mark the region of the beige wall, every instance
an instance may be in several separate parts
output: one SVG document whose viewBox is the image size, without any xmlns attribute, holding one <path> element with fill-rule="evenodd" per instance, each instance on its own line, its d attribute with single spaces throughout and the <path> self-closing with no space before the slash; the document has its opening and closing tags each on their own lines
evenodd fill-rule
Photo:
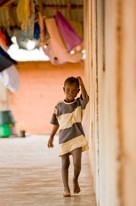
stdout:
<svg viewBox="0 0 136 206">
<path fill-rule="evenodd" d="M 87 81 L 87 86 L 91 99 L 89 107 L 90 113 L 86 115 L 87 123 L 89 119 L 90 122 L 86 131 L 89 137 L 90 147 L 90 163 L 94 180 L 95 189 L 97 200 L 97 205 L 102 206 L 136 206 L 136 149 L 135 151 L 136 144 L 136 129 L 135 125 L 136 119 L 136 51 L 136 4 L 135 0 L 126 1 L 120 0 L 112 0 L 98 1 L 92 0 L 88 1 L 84 0 L 84 15 L 85 45 L 87 54 L 85 64 L 86 77 Z"/>
<path fill-rule="evenodd" d="M 123 173 L 124 181 L 125 179 L 123 186 L 123 193 L 124 205 L 127 206 L 127 205 L 132 206 L 136 205 L 136 2 L 135 0 L 131 0 L 129 1 L 125 0 L 123 5 L 122 6 L 122 13 L 123 17 L 122 21 L 123 29 L 122 27 L 123 32 L 122 41 L 122 66 L 121 64 L 122 70 L 122 122 L 123 120 L 122 129 L 123 143 L 122 143 L 124 147 L 124 155 L 123 164 L 124 168 Z"/>
</svg>

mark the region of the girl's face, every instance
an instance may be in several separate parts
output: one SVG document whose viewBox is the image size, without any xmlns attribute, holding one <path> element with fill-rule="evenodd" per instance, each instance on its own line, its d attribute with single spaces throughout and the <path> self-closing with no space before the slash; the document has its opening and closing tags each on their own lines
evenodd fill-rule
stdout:
<svg viewBox="0 0 136 206">
<path fill-rule="evenodd" d="M 79 91 L 79 89 L 76 83 L 70 84 L 71 83 L 66 83 L 63 89 L 66 96 L 66 102 L 70 102 L 74 101 L 74 100 L 77 95 Z"/>
</svg>

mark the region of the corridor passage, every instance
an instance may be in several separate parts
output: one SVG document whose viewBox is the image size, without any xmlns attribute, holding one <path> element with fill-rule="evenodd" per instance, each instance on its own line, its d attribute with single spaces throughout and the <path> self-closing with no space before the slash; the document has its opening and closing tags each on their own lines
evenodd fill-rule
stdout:
<svg viewBox="0 0 136 206">
<path fill-rule="evenodd" d="M 18 137 L 4 138 L 0 138 L 0 206 L 96 206 L 95 201 L 95 197 L 89 169 L 88 164 L 88 157 L 87 152 L 83 154 L 82 173 L 81 171 L 80 182 L 81 192 L 77 195 L 73 195 L 72 190 L 72 184 L 70 184 L 72 196 L 65 198 L 63 196 L 63 187 L 61 179 L 61 160 L 58 156 L 58 139 L 56 135 L 55 141 L 55 145 L 54 149 L 48 149 L 47 146 L 48 136 L 38 136 L 28 136 L 24 138 Z M 73 172 L 71 163 L 70 172 L 70 183 L 72 183 L 72 176 Z M 72 158 L 71 161 L 72 164 Z"/>
</svg>

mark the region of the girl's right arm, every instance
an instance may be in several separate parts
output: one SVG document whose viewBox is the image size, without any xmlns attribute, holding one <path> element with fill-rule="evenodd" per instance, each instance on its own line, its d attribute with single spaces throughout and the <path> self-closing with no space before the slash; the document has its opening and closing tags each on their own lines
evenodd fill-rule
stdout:
<svg viewBox="0 0 136 206">
<path fill-rule="evenodd" d="M 48 141 L 48 147 L 50 148 L 54 147 L 53 143 L 54 137 L 59 127 L 59 125 L 53 125 L 52 131 L 50 135 L 50 137 Z"/>
<path fill-rule="evenodd" d="M 83 99 L 86 99 L 87 93 L 82 79 L 79 75 L 77 78 L 78 78 L 79 84 L 81 88 L 81 94 Z"/>
</svg>

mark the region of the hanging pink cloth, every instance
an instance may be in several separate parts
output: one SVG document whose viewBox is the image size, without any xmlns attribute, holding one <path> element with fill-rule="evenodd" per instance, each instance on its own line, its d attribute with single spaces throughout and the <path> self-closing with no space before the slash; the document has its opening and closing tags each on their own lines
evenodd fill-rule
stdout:
<svg viewBox="0 0 136 206">
<path fill-rule="evenodd" d="M 57 26 L 56 22 L 54 18 L 50 18 L 45 20 L 46 21 L 46 25 L 48 32 L 50 36 L 49 43 L 47 47 L 47 48 L 44 49 L 44 51 L 49 57 L 51 62 L 56 65 L 63 64 L 67 62 L 75 63 L 80 61 L 82 58 L 82 54 L 83 53 L 79 52 L 72 54 L 68 53 L 67 49 L 66 49 L 65 45 L 62 40 Z"/>
<path fill-rule="evenodd" d="M 56 14 L 57 15 L 55 15 L 58 28 L 64 42 L 68 50 L 69 51 L 70 51 L 75 47 L 78 45 L 80 45 L 82 42 L 82 40 L 70 24 L 58 10 Z"/>
</svg>

